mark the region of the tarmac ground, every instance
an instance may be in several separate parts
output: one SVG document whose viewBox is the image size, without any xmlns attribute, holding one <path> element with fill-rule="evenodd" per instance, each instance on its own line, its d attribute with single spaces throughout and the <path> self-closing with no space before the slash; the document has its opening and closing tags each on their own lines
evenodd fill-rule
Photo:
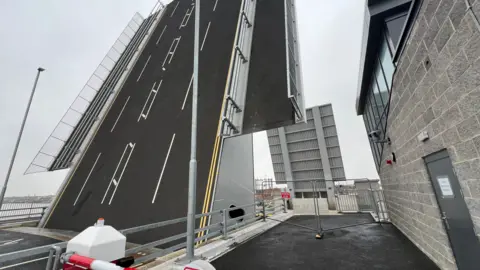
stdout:
<svg viewBox="0 0 480 270">
<path fill-rule="evenodd" d="M 346 214 L 335 216 L 320 216 L 321 224 L 325 232 L 322 239 L 315 239 L 315 231 L 292 225 L 293 224 L 312 228 L 316 228 L 316 220 L 314 216 L 295 216 L 288 220 L 290 224 L 282 223 L 261 235 L 254 238 L 240 245 L 230 252 L 212 262 L 217 270 L 270 269 L 370 269 L 426 269 L 440 269 L 408 239 L 397 229 L 391 224 L 376 224 L 369 214 Z"/>
</svg>

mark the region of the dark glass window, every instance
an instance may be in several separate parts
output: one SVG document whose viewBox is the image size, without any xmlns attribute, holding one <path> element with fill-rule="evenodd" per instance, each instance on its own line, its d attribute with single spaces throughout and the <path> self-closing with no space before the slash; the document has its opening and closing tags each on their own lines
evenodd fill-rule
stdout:
<svg viewBox="0 0 480 270">
<path fill-rule="evenodd" d="M 392 50 L 396 50 L 400 36 L 402 33 L 403 28 L 407 18 L 407 12 L 403 12 L 405 13 L 398 14 L 389 18 L 385 19 L 386 30 Z"/>
</svg>

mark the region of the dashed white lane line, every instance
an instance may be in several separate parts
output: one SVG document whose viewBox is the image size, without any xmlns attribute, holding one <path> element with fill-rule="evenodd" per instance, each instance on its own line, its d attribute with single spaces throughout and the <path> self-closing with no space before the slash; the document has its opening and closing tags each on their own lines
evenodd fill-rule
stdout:
<svg viewBox="0 0 480 270">
<path fill-rule="evenodd" d="M 211 22 L 209 22 L 204 36 L 200 51 L 202 51 L 206 40 L 207 36 L 209 32 L 209 27 L 210 29 Z"/>
<path fill-rule="evenodd" d="M 75 206 L 81 194 L 89 179 L 99 159 L 102 153 L 100 152 L 97 157 L 87 177 L 83 185 L 76 198 L 75 202 L 72 204 Z"/>
<path fill-rule="evenodd" d="M 181 1 L 177 2 L 177 4 L 172 12 L 170 16 L 171 18 L 173 16 L 180 2 Z"/>
<path fill-rule="evenodd" d="M 164 173 L 164 171 L 166 167 L 171 150 L 175 139 L 175 132 L 172 137 L 170 145 L 165 159 L 161 173 L 156 187 L 152 201 L 152 205 L 154 203 L 156 198 L 159 187 Z"/>
<path fill-rule="evenodd" d="M 215 5 L 214 3 L 213 11 L 215 11 L 218 3 L 218 0 L 216 0 Z"/>
<path fill-rule="evenodd" d="M 148 64 L 151 57 L 151 56 L 150 54 L 146 62 L 145 63 L 145 64 L 142 70 L 137 79 L 137 83 L 139 81 L 147 65 Z"/>
<path fill-rule="evenodd" d="M 113 131 L 121 116 L 130 98 L 130 96 L 128 96 L 128 97 L 118 116 L 115 122 L 110 131 L 110 132 L 114 132 Z"/>
<path fill-rule="evenodd" d="M 189 94 L 189 92 L 191 88 L 193 80 L 193 75 L 192 75 L 189 85 L 187 89 L 187 90 L 183 103 L 181 110 L 184 110 L 184 108 L 186 104 L 187 99 Z"/>
<path fill-rule="evenodd" d="M 165 25 L 165 26 L 156 42 L 156 45 L 158 45 L 158 44 L 161 39 L 161 38 L 163 35 L 167 27 L 167 25 Z"/>
</svg>

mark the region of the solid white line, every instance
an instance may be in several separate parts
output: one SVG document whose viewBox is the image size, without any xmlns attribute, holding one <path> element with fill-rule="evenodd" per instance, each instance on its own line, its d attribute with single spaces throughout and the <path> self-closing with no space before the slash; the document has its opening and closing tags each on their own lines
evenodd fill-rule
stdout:
<svg viewBox="0 0 480 270">
<path fill-rule="evenodd" d="M 110 132 L 114 132 L 113 131 L 123 112 L 130 98 L 130 97 L 129 95 L 123 107 L 122 108 L 122 109 L 117 118 Z"/>
<path fill-rule="evenodd" d="M 185 96 L 181 110 L 183 110 L 185 106 L 186 102 L 186 101 L 188 97 L 189 92 L 192 85 L 193 79 L 193 75 L 192 75 L 187 91 Z"/>
<path fill-rule="evenodd" d="M 88 181 L 90 176 L 94 169 L 102 153 L 100 152 L 97 157 L 87 177 L 81 189 L 76 198 L 75 202 L 72 204 L 75 206 L 85 186 Z"/>
<path fill-rule="evenodd" d="M 140 80 L 141 76 L 143 73 L 151 57 L 151 56 L 150 54 L 140 74 L 138 78 L 137 77 L 137 82 Z"/>
<path fill-rule="evenodd" d="M 111 185 L 118 169 L 121 163 L 121 161 L 122 161 L 126 151 L 129 145 L 127 144 L 121 157 L 118 163 L 113 175 L 112 174 L 112 178 L 107 188 L 103 198 L 101 202 L 102 205 L 104 201 Z"/>
<path fill-rule="evenodd" d="M 157 46 L 159 42 L 165 31 L 167 27 L 167 26 L 166 24 L 160 35 L 156 42 L 156 44 Z"/>
<path fill-rule="evenodd" d="M 215 11 L 217 6 L 218 0 L 216 0 L 213 10 L 214 11 Z"/>
<path fill-rule="evenodd" d="M 211 23 L 212 22 L 209 22 L 207 27 L 206 31 L 201 47 L 200 51 L 202 51 L 206 40 L 206 38 L 208 34 Z"/>
<path fill-rule="evenodd" d="M 131 147 L 131 150 L 128 156 L 122 171 L 119 177 L 118 181 L 115 186 L 115 188 L 109 202 L 109 206 L 110 205 L 113 199 L 117 189 L 123 176 L 125 170 L 128 164 L 130 158 L 134 150 L 136 144 L 133 144 L 133 147 Z"/>
<path fill-rule="evenodd" d="M 174 13 L 176 10 L 179 4 L 179 2 L 177 2 L 177 4 L 172 12 L 170 16 L 171 18 L 174 14 Z"/>
<path fill-rule="evenodd" d="M 152 201 L 152 205 L 155 201 L 156 197 L 159 187 L 161 181 L 163 176 L 164 171 L 166 167 L 166 166 L 169 156 L 175 137 L 175 133 L 174 133 L 166 156 L 162 170 L 158 181 L 154 195 Z"/>
<path fill-rule="evenodd" d="M 160 89 L 160 88 L 162 84 L 163 80 L 161 80 L 157 89 L 152 89 L 152 92 L 154 92 L 154 94 L 153 98 L 145 115 L 144 119 L 147 119 L 148 116 L 152 106 L 154 102 L 159 89 Z"/>
<path fill-rule="evenodd" d="M 153 84 L 151 91 L 149 93 L 149 95 L 148 95 L 143 107 L 141 112 L 137 120 L 138 123 L 142 116 L 145 117 L 144 111 L 148 102 L 149 99 L 156 84 L 156 82 L 154 82 L 154 86 Z"/>
<path fill-rule="evenodd" d="M 6 269 L 22 265 L 38 261 L 47 259 L 50 257 L 46 256 L 48 257 L 44 257 L 40 258 L 27 261 L 11 265 L 0 267 L 0 270 Z"/>
<path fill-rule="evenodd" d="M 170 64 L 173 58 L 177 48 L 181 39 L 181 35 L 178 39 L 177 37 L 178 41 L 173 51 L 170 59 L 168 63 Z"/>
</svg>

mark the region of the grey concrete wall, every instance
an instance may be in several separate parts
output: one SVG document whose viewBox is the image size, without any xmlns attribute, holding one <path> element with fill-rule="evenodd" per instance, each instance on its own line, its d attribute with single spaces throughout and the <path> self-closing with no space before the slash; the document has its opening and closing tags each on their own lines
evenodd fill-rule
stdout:
<svg viewBox="0 0 480 270">
<path fill-rule="evenodd" d="M 463 189 L 465 200 L 470 210 L 477 234 L 480 233 L 480 61 L 480 34 L 478 26 L 463 0 L 424 0 L 418 17 L 399 62 L 394 79 L 394 85 L 387 131 L 392 141 L 391 146 L 385 146 L 380 173 L 392 222 L 443 269 L 456 269 L 449 242 L 441 221 L 439 209 L 422 157 L 444 148 L 448 149 L 456 172 Z M 398 161 L 392 166 L 386 165 L 385 159 L 394 150 Z M 425 142 L 419 142 L 416 137 L 422 131 L 427 131 L 430 139 Z M 480 14 L 480 0 L 472 6 L 478 18 Z"/>
<path fill-rule="evenodd" d="M 215 189 L 213 204 L 213 211 L 228 208 L 232 205 L 240 206 L 254 203 L 254 178 L 253 155 L 253 134 L 231 137 L 225 139 L 223 146 L 220 163 L 219 174 Z M 218 215 L 211 219 L 211 225 L 221 221 Z M 253 213 L 254 207 L 244 208 L 246 214 Z"/>
</svg>

